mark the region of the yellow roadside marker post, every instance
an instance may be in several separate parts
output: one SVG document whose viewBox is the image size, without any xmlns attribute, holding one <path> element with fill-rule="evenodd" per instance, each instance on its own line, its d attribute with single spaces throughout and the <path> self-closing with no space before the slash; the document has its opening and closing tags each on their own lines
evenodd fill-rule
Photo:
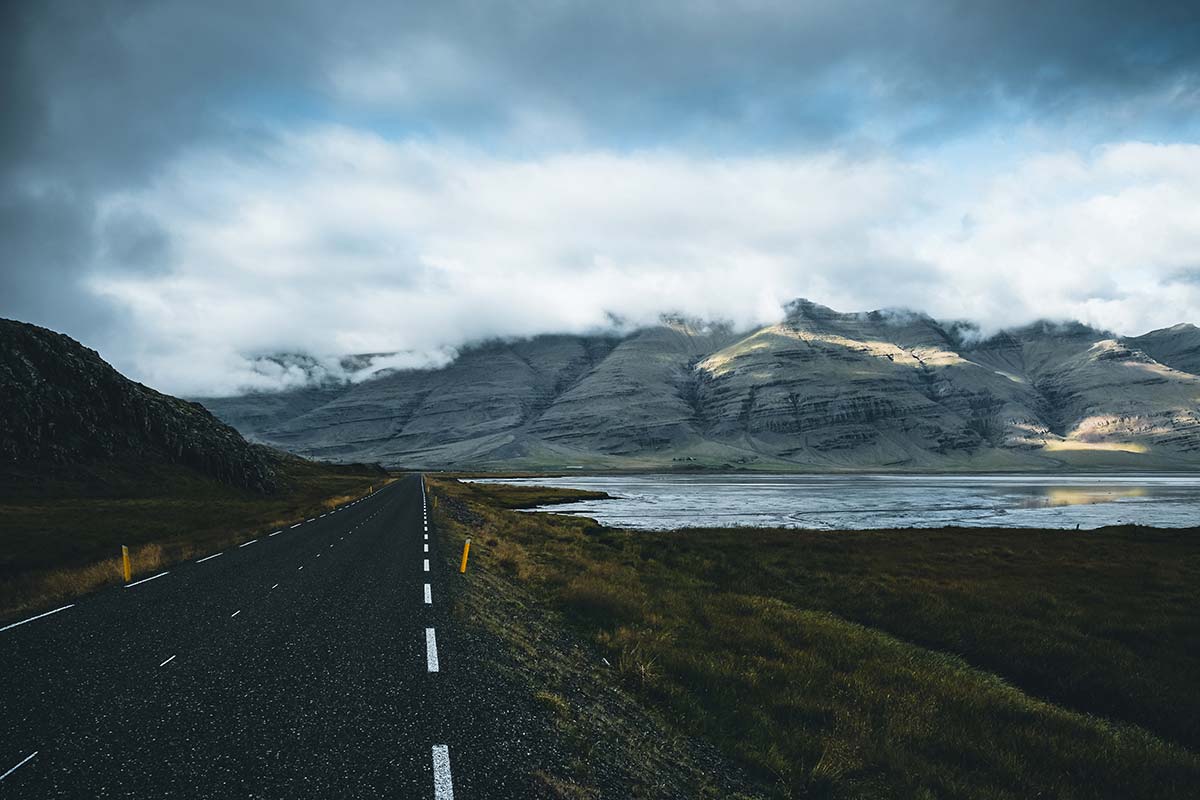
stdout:
<svg viewBox="0 0 1200 800">
<path fill-rule="evenodd" d="M 467 567 L 468 557 L 471 541 L 468 537 L 464 545 L 460 569 L 460 573 L 465 573 Z"/>
<path fill-rule="evenodd" d="M 129 550 L 127 546 L 123 545 L 121 546 L 124 582 L 127 584 L 131 581 L 131 563 L 129 555 Z"/>
</svg>

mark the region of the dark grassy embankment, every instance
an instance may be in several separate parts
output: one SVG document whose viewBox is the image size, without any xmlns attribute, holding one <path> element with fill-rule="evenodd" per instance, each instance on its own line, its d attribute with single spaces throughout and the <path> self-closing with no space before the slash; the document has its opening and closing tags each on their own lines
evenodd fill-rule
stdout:
<svg viewBox="0 0 1200 800">
<path fill-rule="evenodd" d="M 609 499 L 609 495 L 603 492 L 546 487 L 492 484 L 472 484 L 475 494 L 490 505 L 506 509 L 530 509 L 542 506 L 575 502 L 579 501 Z"/>
<path fill-rule="evenodd" d="M 713 743 L 777 797 L 1192 798 L 1200 779 L 1200 692 L 1200 532 L 1116 528 L 1095 532 L 988 530 L 825 532 L 738 529 L 637 533 L 602 528 L 589 520 L 505 510 L 534 503 L 531 486 L 505 499 L 507 490 L 433 479 L 434 523 L 455 547 L 472 536 L 472 570 L 461 591 L 498 595 L 463 604 L 518 649 L 531 647 L 521 628 L 489 610 L 509 591 L 538 616 L 589 641 L 613 666 L 600 677 L 631 693 L 683 736 L 696 734 Z M 537 674 L 567 730 L 575 712 L 555 690 L 555 675 Z"/>
<path fill-rule="evenodd" d="M 390 479 L 376 468 L 327 466 L 290 458 L 279 463 L 281 489 L 268 495 L 219 483 L 180 466 L 161 465 L 149 477 L 138 464 L 125 471 L 109 464 L 100 475 L 90 469 L 85 480 L 75 476 L 64 479 L 11 479 L 0 493 L 0 621 L 121 580 L 119 549 L 122 544 L 130 546 L 134 571 L 144 575 L 179 560 L 218 550 L 256 531 L 275 529 L 361 496 Z"/>
</svg>

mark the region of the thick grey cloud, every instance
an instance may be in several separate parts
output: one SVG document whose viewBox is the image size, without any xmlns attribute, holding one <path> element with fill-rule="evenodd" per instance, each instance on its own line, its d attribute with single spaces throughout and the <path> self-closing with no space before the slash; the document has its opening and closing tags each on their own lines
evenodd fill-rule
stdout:
<svg viewBox="0 0 1200 800">
<path fill-rule="evenodd" d="M 95 288 L 143 275 L 148 283 L 194 267 L 179 260 L 197 248 L 192 234 L 178 226 L 211 213 L 194 197 L 188 214 L 123 202 L 167 181 L 179 199 L 175 170 L 199 151 L 223 153 L 237 169 L 282 158 L 291 134 L 337 124 L 399 142 L 428 142 L 441 157 L 457 148 L 529 161 L 573 153 L 675 152 L 695 160 L 836 152 L 871 160 L 963 159 L 998 145 L 1087 147 L 1124 140 L 1195 141 L 1200 113 L 1200 14 L 1179 2 L 841 2 L 438 2 L 170 2 L 45 0 L 2 4 L 0 28 L 0 314 L 47 324 L 119 353 L 135 330 L 124 304 Z M 333 228 L 323 231 L 322 253 L 350 264 L 394 256 L 394 286 L 445 280 L 422 256 L 429 243 L 414 239 L 387 242 Z M 903 270 L 913 285 L 936 283 L 935 273 L 920 274 L 921 253 L 893 253 L 884 269 Z M 828 291 L 850 302 L 873 273 L 868 261 Z M 560 269 L 589 263 L 595 254 L 587 241 L 554 250 Z M 410 159 L 400 180 L 418 186 L 419 159 Z M 439 181 L 456 169 L 431 163 L 424 180 Z M 275 197 L 280 186 L 254 188 Z"/>
<path fill-rule="evenodd" d="M 397 131 L 479 136 L 486 126 L 513 127 L 526 116 L 567 118 L 592 145 L 674 143 L 756 149 L 762 144 L 929 131 L 938 122 L 955 128 L 999 115 L 1062 113 L 1107 114 L 1130 103 L 1162 122 L 1183 123 L 1196 112 L 1200 61 L 1200 16 L 1185 3 L 1072 0 L 1053 2 L 730 2 L 442 2 L 428 4 L 222 1 L 203 3 L 106 0 L 86 4 L 50 1 L 8 5 L 4 43 L 6 112 L 0 134 L 6 160 L 53 160 L 74 176 L 91 180 L 139 178 L 172 151 L 200 137 L 254 137 L 253 122 L 332 116 Z M 528 146 L 556 147 L 552 139 Z"/>
<path fill-rule="evenodd" d="M 120 269 L 157 271 L 167 268 L 169 232 L 153 228 L 152 220 L 100 220 L 99 203 L 109 194 L 145 184 L 176 155 L 199 141 L 222 142 L 244 149 L 261 142 L 267 134 L 228 114 L 231 101 L 255 84 L 267 92 L 282 91 L 291 80 L 303 80 L 302 61 L 272 47 L 263 47 L 268 21 L 227 11 L 206 15 L 200 4 L 133 2 L 5 4 L 0 27 L 0 52 L 5 110 L 0 117 L 0 291 L 0 313 L 45 324 L 103 344 L 124 334 L 115 310 L 86 287 L 101 257 L 110 268 L 120 256 Z"/>
<path fill-rule="evenodd" d="M 665 141 L 723 150 L 802 146 L 837 139 L 862 140 L 863 145 L 935 141 L 996 119 L 1073 118 L 1094 134 L 1191 124 L 1198 108 L 1197 75 L 1200 64 L 1200 15 L 1178 2 L 878 2 L 802 3 L 748 2 L 533 3 L 447 3 L 431 14 L 352 14 L 359 25 L 347 38 L 356 46 L 333 53 L 334 87 L 341 101 L 362 104 L 383 119 L 420 130 L 484 131 L 528 124 L 536 141 L 540 123 L 576 132 L 582 141 L 655 146 Z"/>
</svg>

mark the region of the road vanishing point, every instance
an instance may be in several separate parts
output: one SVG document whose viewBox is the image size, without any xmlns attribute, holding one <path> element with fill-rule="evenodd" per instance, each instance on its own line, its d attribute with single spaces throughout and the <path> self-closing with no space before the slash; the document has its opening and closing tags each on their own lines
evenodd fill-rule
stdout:
<svg viewBox="0 0 1200 800">
<path fill-rule="evenodd" d="M 489 682 L 467 637 L 459 637 L 448 611 L 444 587 L 452 573 L 440 558 L 436 527 L 430 526 L 422 481 L 415 474 L 306 523 L 250 536 L 242 544 L 79 599 L 76 603 L 0 627 L 0 797 L 239 797 L 502 798 L 520 796 L 514 764 L 522 735 L 487 705 Z"/>
</svg>

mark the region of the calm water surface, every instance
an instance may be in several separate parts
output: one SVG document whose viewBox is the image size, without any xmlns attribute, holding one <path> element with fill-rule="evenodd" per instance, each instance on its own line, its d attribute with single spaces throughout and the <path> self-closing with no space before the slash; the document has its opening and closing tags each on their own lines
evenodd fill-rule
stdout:
<svg viewBox="0 0 1200 800">
<path fill-rule="evenodd" d="M 1200 475 L 1024 476 L 955 476 L 883 475 L 828 476 L 654 475 L 630 476 L 569 476 L 549 478 L 486 480 L 480 482 L 551 486 L 605 491 L 616 499 L 553 506 L 554 511 L 589 516 L 609 526 L 657 530 L 693 526 L 774 526 L 821 529 L 855 529 L 897 527 L 978 526 L 1088 528 L 1127 523 L 1164 527 L 1188 527 L 1200 524 Z"/>
</svg>

